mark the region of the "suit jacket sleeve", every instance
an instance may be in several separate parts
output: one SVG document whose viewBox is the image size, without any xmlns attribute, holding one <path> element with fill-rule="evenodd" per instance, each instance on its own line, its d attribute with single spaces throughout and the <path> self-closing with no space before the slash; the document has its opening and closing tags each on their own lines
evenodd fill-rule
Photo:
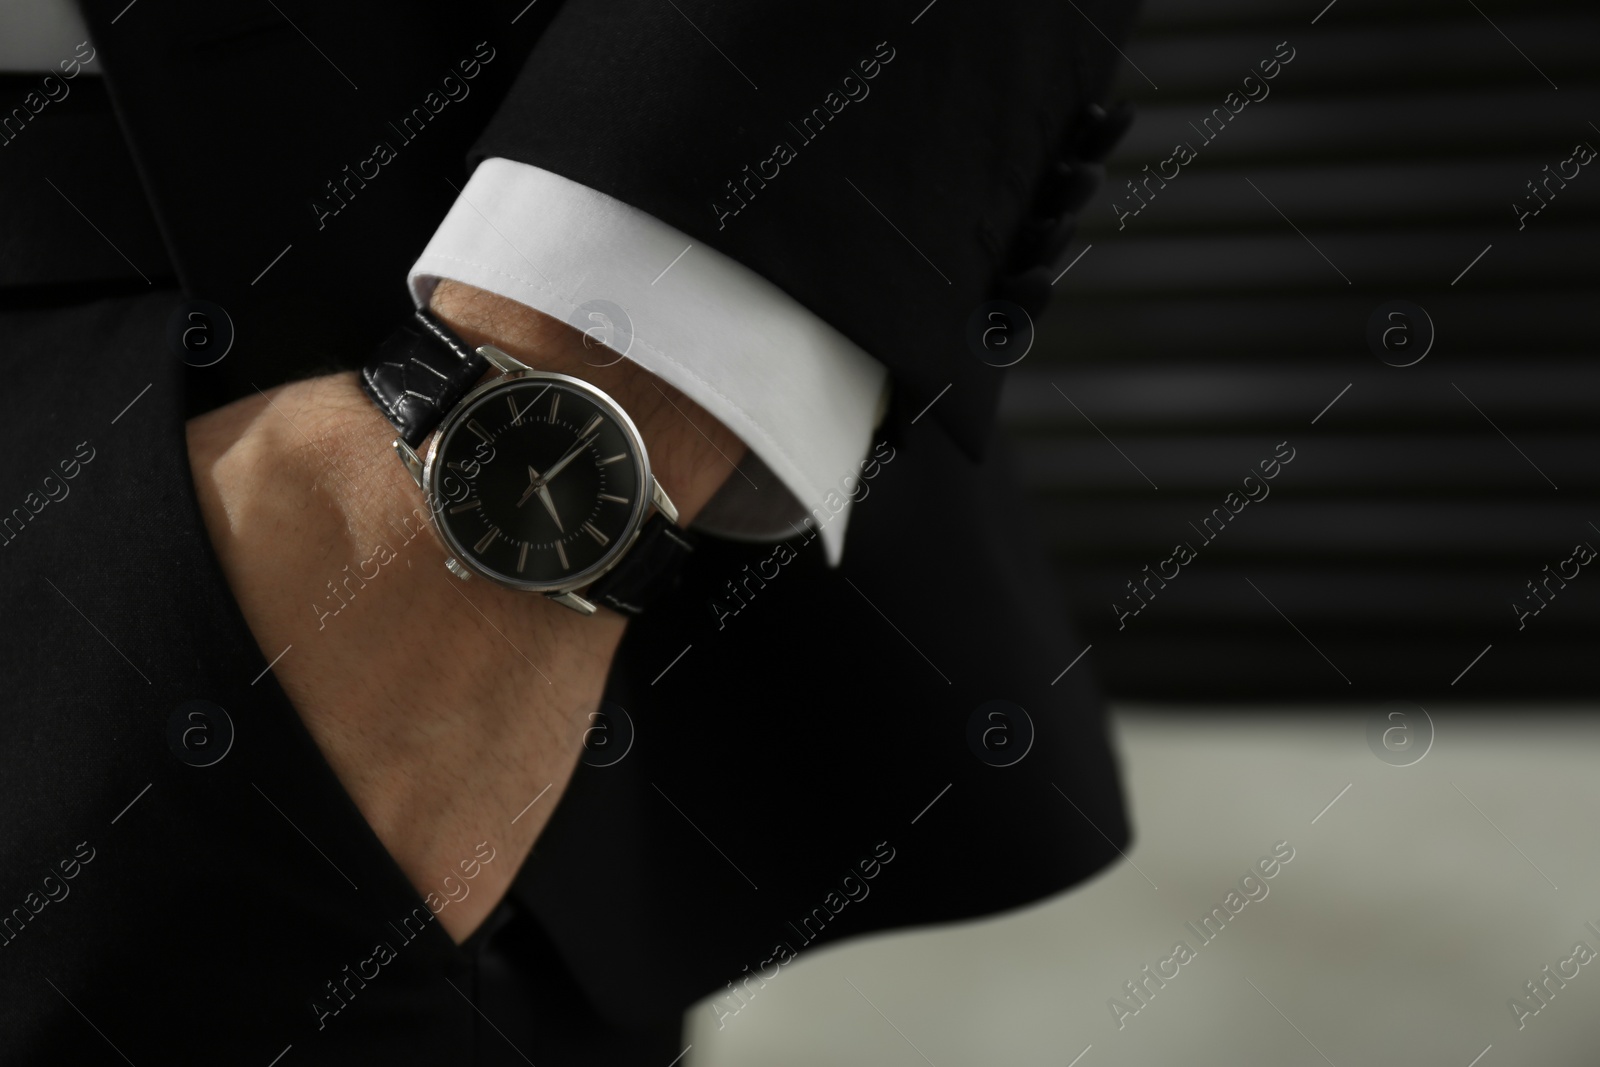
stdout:
<svg viewBox="0 0 1600 1067">
<path fill-rule="evenodd" d="M 728 0 L 660 4 L 647 0 L 565 5 L 553 19 L 474 152 L 534 164 L 632 204 L 756 270 L 891 367 L 901 402 L 919 409 L 954 382 L 934 412 L 970 454 L 981 455 L 996 401 L 1001 372 L 982 363 L 966 343 L 967 322 L 985 301 L 1039 266 L 1060 248 L 1028 249 L 1022 230 L 1031 222 L 1064 222 L 1094 188 L 1049 189 L 1049 172 L 1084 131 L 1086 106 L 1101 99 L 1117 56 L 1105 34 L 1121 39 L 1130 27 L 1135 7 L 1121 0 L 1084 3 L 905 4 L 833 2 L 752 6 Z"/>
</svg>

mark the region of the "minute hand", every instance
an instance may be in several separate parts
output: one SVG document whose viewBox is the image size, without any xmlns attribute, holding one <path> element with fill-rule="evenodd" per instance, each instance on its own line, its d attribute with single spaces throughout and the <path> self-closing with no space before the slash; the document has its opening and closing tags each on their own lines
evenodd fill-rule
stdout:
<svg viewBox="0 0 1600 1067">
<path fill-rule="evenodd" d="M 569 464 L 593 441 L 596 435 L 591 435 L 577 443 L 560 459 L 546 470 L 542 476 L 536 479 L 534 483 L 535 487 L 546 485 Z"/>
</svg>

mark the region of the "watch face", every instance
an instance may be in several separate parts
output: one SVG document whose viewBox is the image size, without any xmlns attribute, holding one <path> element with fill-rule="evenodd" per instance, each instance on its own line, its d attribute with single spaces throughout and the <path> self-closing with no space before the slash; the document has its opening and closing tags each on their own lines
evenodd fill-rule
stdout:
<svg viewBox="0 0 1600 1067">
<path fill-rule="evenodd" d="M 644 514 L 649 482 L 644 447 L 630 420 L 599 391 L 567 376 L 526 372 L 496 380 L 468 395 L 451 414 L 429 454 L 427 484 L 442 538 L 466 565 L 505 585 L 546 591 L 578 588 L 604 572 L 628 543 Z"/>
</svg>

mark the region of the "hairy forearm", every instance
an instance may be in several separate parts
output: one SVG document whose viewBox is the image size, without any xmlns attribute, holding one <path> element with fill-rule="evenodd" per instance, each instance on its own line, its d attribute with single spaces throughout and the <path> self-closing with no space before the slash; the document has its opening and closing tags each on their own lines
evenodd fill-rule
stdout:
<svg viewBox="0 0 1600 1067">
<path fill-rule="evenodd" d="M 454 578 L 441 566 L 446 555 L 430 531 L 419 531 L 427 505 L 389 446 L 396 433 L 348 373 L 292 383 L 196 418 L 188 424 L 190 455 L 203 515 L 232 590 L 264 654 L 295 646 L 273 672 L 356 805 L 419 893 L 445 899 L 444 878 L 459 880 L 481 841 L 495 849 L 493 862 L 473 867 L 472 893 L 438 912 L 441 923 L 459 941 L 470 935 L 499 901 L 568 782 L 626 621 L 607 610 L 586 618 L 534 595 Z M 744 447 L 732 433 L 682 395 L 627 360 L 607 363 L 574 329 L 511 301 L 447 281 L 436 291 L 432 309 L 471 344 L 493 343 L 530 365 L 583 378 L 611 394 L 631 414 L 648 446 L 653 469 L 687 524 L 728 476 Z"/>
</svg>

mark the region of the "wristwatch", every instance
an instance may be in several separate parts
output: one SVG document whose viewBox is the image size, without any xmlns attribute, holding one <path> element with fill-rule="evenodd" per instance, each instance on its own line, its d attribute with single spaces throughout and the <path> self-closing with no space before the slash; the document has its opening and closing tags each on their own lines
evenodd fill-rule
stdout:
<svg viewBox="0 0 1600 1067">
<path fill-rule="evenodd" d="M 635 424 L 613 397 L 578 377 L 533 369 L 491 344 L 472 349 L 426 309 L 420 309 L 385 341 L 361 372 L 362 388 L 400 433 L 392 445 L 425 497 L 435 532 L 450 554 L 445 567 L 463 582 L 475 575 L 507 588 L 538 593 L 588 616 L 600 606 L 635 616 L 675 583 L 693 545 L 688 533 L 677 526 L 677 509 L 652 474 L 646 446 Z"/>
</svg>

